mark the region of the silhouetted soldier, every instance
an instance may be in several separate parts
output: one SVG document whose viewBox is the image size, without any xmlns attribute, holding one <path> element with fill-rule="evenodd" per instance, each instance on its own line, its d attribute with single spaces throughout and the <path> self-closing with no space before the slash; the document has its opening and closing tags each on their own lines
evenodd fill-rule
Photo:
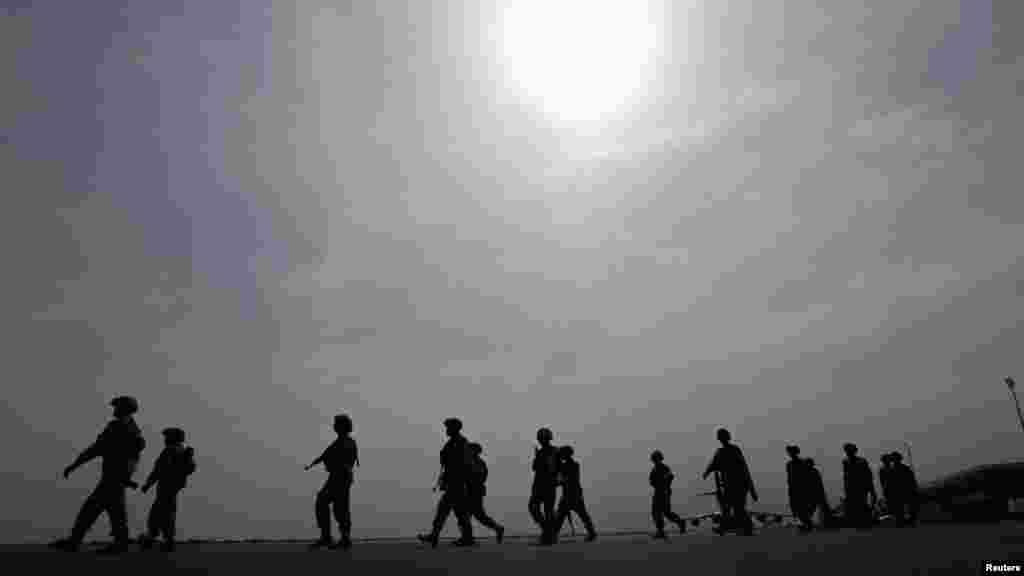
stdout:
<svg viewBox="0 0 1024 576">
<path fill-rule="evenodd" d="M 354 467 L 359 466 L 357 442 L 351 437 L 353 426 L 351 418 L 346 414 L 335 415 L 333 426 L 338 438 L 329 445 L 322 454 L 304 469 L 308 471 L 322 462 L 328 473 L 328 478 L 316 497 L 315 504 L 316 521 L 321 532 L 319 540 L 312 544 L 310 548 L 334 547 L 331 532 L 331 511 L 339 527 L 340 537 L 337 548 L 347 549 L 351 547 L 351 522 L 350 501 L 351 487 L 354 481 Z"/>
<path fill-rule="evenodd" d="M 744 535 L 752 535 L 754 526 L 746 508 L 746 499 L 748 492 L 755 502 L 758 498 L 748 466 L 739 447 L 731 443 L 731 436 L 726 429 L 718 429 L 717 437 L 721 444 L 703 475 L 704 480 L 713 472 L 718 472 L 721 478 L 723 497 L 726 509 L 723 513 L 723 521 L 719 531 L 723 531 L 731 526 L 740 529 Z"/>
<path fill-rule="evenodd" d="M 800 448 L 794 445 L 786 446 L 786 451 L 790 458 L 786 465 L 788 493 L 790 508 L 793 514 L 800 522 L 800 531 L 809 532 L 813 526 L 811 518 L 812 512 L 809 495 L 808 468 L 805 460 L 799 458 Z"/>
<path fill-rule="evenodd" d="M 109 422 L 93 444 L 80 454 L 76 460 L 64 470 L 63 475 L 66 479 L 80 466 L 98 457 L 102 459 L 101 477 L 97 486 L 83 504 L 72 528 L 70 538 L 55 541 L 51 546 L 57 549 L 69 551 L 78 550 L 86 534 L 101 513 L 106 512 L 110 520 L 114 543 L 101 551 L 108 553 L 120 552 L 129 541 L 129 534 L 126 517 L 125 488 L 134 483 L 131 479 L 145 445 L 141 432 L 133 417 L 139 407 L 134 397 L 122 396 L 113 399 L 110 404 L 113 408 L 113 420 Z"/>
<path fill-rule="evenodd" d="M 586 541 L 590 542 L 596 540 L 597 534 L 591 518 L 586 509 L 582 491 L 580 467 L 579 463 L 572 458 L 574 452 L 572 446 L 563 446 L 558 449 L 558 470 L 561 475 L 563 484 L 562 496 L 559 502 L 557 514 L 550 530 L 551 542 L 555 542 L 563 524 L 571 512 L 576 513 L 580 518 L 587 532 Z"/>
<path fill-rule="evenodd" d="M 419 535 L 419 539 L 436 547 L 440 533 L 449 514 L 454 511 L 460 530 L 460 537 L 454 544 L 458 546 L 470 546 L 475 544 L 468 509 L 468 498 L 470 467 L 471 458 L 466 438 L 461 435 L 462 422 L 454 417 L 443 421 L 449 439 L 440 452 L 441 472 L 437 486 L 443 493 L 438 505 L 430 535 Z"/>
<path fill-rule="evenodd" d="M 661 450 L 656 450 L 651 453 L 650 458 L 653 464 L 649 477 L 649 482 L 654 490 L 652 501 L 652 515 L 656 530 L 655 539 L 668 539 L 664 529 L 664 524 L 666 518 L 678 526 L 680 533 L 686 533 L 686 521 L 671 510 L 671 484 L 674 479 L 674 475 L 669 467 L 663 463 L 664 458 Z"/>
<path fill-rule="evenodd" d="M 882 464 L 878 472 L 879 483 L 885 503 L 886 512 L 898 520 L 901 516 L 899 497 L 894 490 L 895 485 L 892 481 L 893 469 L 893 453 L 887 453 L 882 455 L 880 459 Z"/>
<path fill-rule="evenodd" d="M 808 489 L 807 495 L 808 499 L 808 516 L 812 518 L 817 510 L 821 510 L 821 523 L 823 527 L 828 528 L 832 527 L 834 523 L 832 514 L 832 510 L 828 502 L 827 494 L 820 471 L 816 468 L 814 460 L 810 458 L 804 460 L 806 466 Z"/>
<path fill-rule="evenodd" d="M 856 527 L 864 529 L 869 528 L 873 522 L 873 515 L 872 511 L 877 502 L 877 494 L 874 487 L 873 475 L 869 464 L 866 459 L 857 455 L 858 450 L 855 444 L 845 443 L 844 448 L 847 457 L 843 462 L 843 474 L 845 498 L 844 503 L 844 512 L 848 521 Z"/>
<path fill-rule="evenodd" d="M 902 461 L 902 455 L 895 451 L 891 456 L 893 463 L 893 469 L 890 482 L 894 484 L 894 491 L 899 503 L 899 518 L 901 522 L 908 521 L 912 524 L 916 524 L 919 504 L 918 496 L 919 488 L 914 471 Z"/>
<path fill-rule="evenodd" d="M 487 465 L 482 456 L 482 445 L 474 442 L 468 445 L 471 457 L 468 490 L 468 510 L 470 517 L 475 518 L 484 526 L 495 531 L 497 541 L 501 544 L 505 529 L 486 513 L 484 505 L 484 500 L 486 493 L 486 483 L 489 473 Z"/>
<path fill-rule="evenodd" d="M 178 494 L 185 487 L 188 476 L 196 471 L 193 448 L 184 446 L 185 432 L 179 428 L 168 428 L 162 431 L 165 442 L 165 447 L 157 459 L 151 472 L 141 489 L 144 494 L 155 484 L 157 488 L 155 499 L 149 513 L 147 525 L 148 532 L 140 541 L 142 549 L 149 549 L 160 534 L 164 536 L 164 550 L 173 551 L 175 546 L 175 536 L 177 501 Z"/>
<path fill-rule="evenodd" d="M 551 544 L 555 535 L 550 533 L 555 519 L 555 507 L 557 495 L 558 461 L 556 449 L 552 444 L 553 434 L 549 428 L 540 428 L 536 435 L 539 446 L 535 451 L 532 467 L 534 475 L 528 507 L 529 512 L 534 522 L 541 528 L 542 534 L 540 540 L 540 544 Z"/>
</svg>

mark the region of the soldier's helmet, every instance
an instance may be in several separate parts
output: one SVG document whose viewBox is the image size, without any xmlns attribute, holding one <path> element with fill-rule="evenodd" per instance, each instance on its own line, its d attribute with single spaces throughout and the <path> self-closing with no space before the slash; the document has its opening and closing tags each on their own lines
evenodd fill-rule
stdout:
<svg viewBox="0 0 1024 576">
<path fill-rule="evenodd" d="M 341 433 L 348 433 L 352 432 L 353 425 L 350 417 L 346 414 L 339 414 L 334 417 L 334 421 L 333 425 L 335 430 Z"/>
<path fill-rule="evenodd" d="M 134 397 L 128 396 L 120 396 L 110 400 L 110 406 L 117 410 L 122 411 L 130 415 L 138 412 L 139 408 L 138 402 Z"/>
<path fill-rule="evenodd" d="M 455 432 L 461 431 L 463 426 L 462 422 L 457 418 L 448 418 L 444 421 L 444 425 L 447 430 Z"/>
<path fill-rule="evenodd" d="M 571 446 L 565 445 L 567 446 L 562 446 L 558 448 L 558 455 L 562 458 L 566 458 L 570 457 L 574 454 L 574 450 Z"/>
<path fill-rule="evenodd" d="M 792 456 L 796 456 L 800 454 L 800 449 L 798 446 L 794 445 L 790 445 L 786 446 L 786 453 Z"/>
<path fill-rule="evenodd" d="M 727 442 L 731 440 L 731 435 L 728 430 L 724 429 L 725 428 L 721 428 L 716 431 L 716 436 L 718 440 L 723 442 Z"/>
<path fill-rule="evenodd" d="M 163 435 L 168 442 L 175 443 L 184 443 L 185 439 L 185 433 L 183 429 L 174 427 L 170 427 L 172 428 L 167 428 L 162 431 Z"/>
<path fill-rule="evenodd" d="M 852 443 L 846 443 L 843 445 L 843 449 L 847 454 L 852 455 L 856 454 L 859 451 L 856 445 Z"/>
<path fill-rule="evenodd" d="M 545 427 L 541 428 L 537 431 L 537 440 L 540 442 L 550 442 L 553 438 L 553 434 L 551 430 Z"/>
<path fill-rule="evenodd" d="M 482 445 L 476 442 L 473 442 L 468 444 L 469 449 L 472 454 L 476 456 L 482 454 Z"/>
<path fill-rule="evenodd" d="M 655 450 L 651 453 L 650 457 L 652 461 L 657 462 L 661 462 L 664 458 L 663 453 L 659 450 Z"/>
</svg>

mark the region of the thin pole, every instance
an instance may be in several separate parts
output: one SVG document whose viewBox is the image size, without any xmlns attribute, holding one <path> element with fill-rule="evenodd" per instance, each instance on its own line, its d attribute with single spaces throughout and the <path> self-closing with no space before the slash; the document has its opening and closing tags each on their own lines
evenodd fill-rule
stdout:
<svg viewBox="0 0 1024 576">
<path fill-rule="evenodd" d="M 1022 415 L 1020 404 L 1017 396 L 1015 391 L 1012 387 L 1010 390 L 1012 396 L 1015 402 L 1018 419 L 1020 423 L 1022 430 L 1024 430 L 1024 415 Z"/>
<path fill-rule="evenodd" d="M 911 469 L 914 469 L 912 453 L 911 446 L 909 442 L 905 441 L 903 443 L 907 451 L 909 464 Z"/>
<path fill-rule="evenodd" d="M 1024 430 L 1024 416 L 1021 411 L 1020 403 L 1015 391 L 1015 387 L 1016 383 L 1012 377 L 1008 377 L 1004 379 L 1004 381 L 1009 389 L 1015 404 L 1019 422 L 1023 432 Z"/>
</svg>

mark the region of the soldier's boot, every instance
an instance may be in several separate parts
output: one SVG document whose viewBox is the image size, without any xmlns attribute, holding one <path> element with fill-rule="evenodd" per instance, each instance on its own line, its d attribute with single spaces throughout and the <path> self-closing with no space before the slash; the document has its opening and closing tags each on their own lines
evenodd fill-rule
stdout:
<svg viewBox="0 0 1024 576">
<path fill-rule="evenodd" d="M 503 541 L 505 530 L 504 526 L 498 525 L 495 530 L 496 534 L 496 540 L 500 545 Z"/>
<path fill-rule="evenodd" d="M 121 542 L 114 542 L 98 550 L 96 554 L 103 555 L 119 555 L 126 551 L 126 545 Z"/>
<path fill-rule="evenodd" d="M 48 545 L 51 549 L 68 552 L 77 552 L 80 548 L 80 543 L 69 538 L 65 538 L 53 542 Z"/>
<path fill-rule="evenodd" d="M 334 549 L 347 550 L 351 548 L 352 544 L 351 540 L 350 533 L 346 531 L 343 531 L 338 542 L 331 548 Z"/>
<path fill-rule="evenodd" d="M 333 544 L 333 540 L 329 532 L 322 532 L 321 537 L 313 543 L 309 545 L 309 549 L 312 550 L 331 547 Z"/>
<path fill-rule="evenodd" d="M 420 540 L 419 541 L 426 544 L 430 544 L 432 548 L 436 548 L 438 546 L 439 534 L 433 532 L 429 534 L 420 534 L 416 537 Z"/>
<path fill-rule="evenodd" d="M 665 530 L 658 530 L 652 537 L 652 539 L 659 540 L 666 540 L 668 539 L 667 534 L 663 531 Z"/>
</svg>

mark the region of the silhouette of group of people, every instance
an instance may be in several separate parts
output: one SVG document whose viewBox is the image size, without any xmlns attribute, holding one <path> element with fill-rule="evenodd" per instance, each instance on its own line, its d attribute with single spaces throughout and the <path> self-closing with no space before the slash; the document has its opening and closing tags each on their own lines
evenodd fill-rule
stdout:
<svg viewBox="0 0 1024 576">
<path fill-rule="evenodd" d="M 822 527 L 828 527 L 836 524 L 836 519 L 829 505 L 821 475 L 810 458 L 801 458 L 799 446 L 786 446 L 790 459 L 786 466 L 790 508 L 795 518 L 799 521 L 801 531 L 807 532 L 813 529 L 813 517 L 820 510 Z M 867 530 L 879 519 L 880 502 L 875 488 L 872 470 L 867 460 L 858 454 L 858 446 L 847 442 L 842 446 L 846 457 L 843 461 L 843 486 L 844 496 L 841 507 L 845 525 Z M 883 466 L 878 472 L 884 500 L 884 510 L 897 524 L 916 524 L 919 504 L 918 499 L 919 488 L 913 470 L 902 462 L 902 455 L 895 451 L 882 455 Z"/>
<path fill-rule="evenodd" d="M 139 487 L 133 478 L 146 443 L 134 418 L 140 407 L 135 398 L 121 395 L 110 402 L 114 416 L 94 442 L 63 472 L 65 479 L 84 463 L 102 458 L 101 478 L 78 512 L 69 537 L 53 542 L 52 548 L 76 552 L 101 512 L 109 516 L 114 541 L 101 553 L 118 553 L 131 543 L 126 518 L 126 489 Z M 455 417 L 443 421 L 447 439 L 440 452 L 440 473 L 434 490 L 441 492 L 430 532 L 417 538 L 435 548 L 448 517 L 454 512 L 460 534 L 454 546 L 475 546 L 472 519 L 495 532 L 498 543 L 503 541 L 505 528 L 487 514 L 484 504 L 488 471 L 481 444 L 469 441 L 462 433 L 463 423 Z M 542 427 L 536 434 L 537 443 L 532 464 L 533 480 L 527 509 L 540 531 L 538 545 L 555 545 L 564 523 L 576 513 L 586 530 L 586 542 L 593 542 L 598 536 L 584 500 L 580 466 L 570 445 L 554 446 L 552 430 Z M 321 536 L 310 547 L 348 549 L 352 546 L 350 501 L 355 469 L 359 464 L 358 447 L 352 436 L 353 422 L 347 414 L 338 414 L 332 423 L 337 437 L 305 470 L 323 464 L 329 476 L 315 497 L 315 517 Z M 150 549 L 161 535 L 164 550 L 174 550 L 177 498 L 196 468 L 193 448 L 185 446 L 185 431 L 175 427 L 162 430 L 165 446 L 140 490 L 144 493 L 156 485 L 156 494 L 147 520 L 147 531 L 138 541 L 142 549 Z M 726 429 L 716 431 L 720 444 L 702 477 L 714 476 L 721 515 L 715 533 L 734 531 L 751 536 L 754 524 L 747 509 L 747 497 L 758 499 L 751 473 L 742 452 Z M 804 532 L 814 529 L 813 517 L 820 509 L 823 528 L 836 525 L 821 476 L 812 459 L 800 457 L 800 448 L 792 445 L 785 447 L 789 457 L 786 467 L 790 509 Z M 854 444 L 846 443 L 843 464 L 843 517 L 848 525 L 868 529 L 875 521 L 878 501 L 870 465 Z M 895 452 L 883 455 L 879 475 L 887 513 L 900 522 L 916 523 L 918 486 L 912 469 L 902 463 L 902 456 Z M 671 486 L 674 476 L 659 449 L 650 454 L 652 465 L 648 481 L 653 489 L 651 509 L 656 539 L 667 539 L 665 520 L 671 521 L 685 534 L 686 521 L 671 509 Z M 339 527 L 339 541 L 332 539 L 331 515 Z"/>
<path fill-rule="evenodd" d="M 121 551 L 130 541 L 126 510 L 126 489 L 139 487 L 132 479 L 146 443 L 134 418 L 139 409 L 138 401 L 129 395 L 112 399 L 113 417 L 93 443 L 76 458 L 62 473 L 67 479 L 77 468 L 96 458 L 102 458 L 101 477 L 96 487 L 83 504 L 75 520 L 69 537 L 53 543 L 54 548 L 69 551 L 78 551 L 85 536 L 101 513 L 106 513 L 110 521 L 114 542 L 100 552 L 113 553 Z M 165 550 L 173 550 L 175 545 L 175 525 L 178 493 L 185 487 L 188 476 L 196 471 L 193 448 L 185 446 L 185 432 L 179 428 L 167 428 L 162 431 L 165 445 L 141 489 L 144 493 L 156 484 L 156 494 L 148 516 L 147 531 L 140 542 L 143 548 L 150 548 L 158 536 L 163 536 Z"/>
</svg>

